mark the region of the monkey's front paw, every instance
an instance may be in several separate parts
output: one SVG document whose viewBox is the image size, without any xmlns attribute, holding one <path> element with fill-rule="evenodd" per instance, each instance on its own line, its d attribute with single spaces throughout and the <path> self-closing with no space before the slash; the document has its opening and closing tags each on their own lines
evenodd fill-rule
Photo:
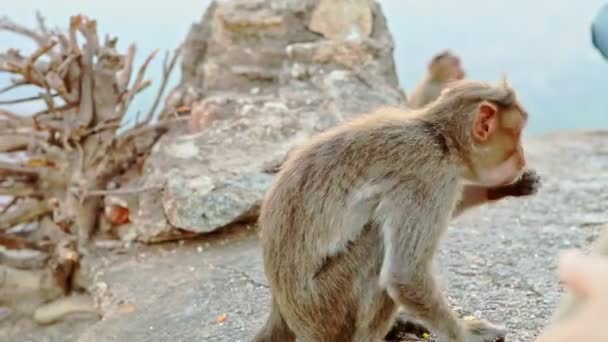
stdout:
<svg viewBox="0 0 608 342">
<path fill-rule="evenodd" d="M 525 171 L 521 177 L 514 183 L 509 186 L 509 194 L 516 197 L 527 196 L 536 194 L 541 186 L 541 179 L 535 170 L 530 169 Z"/>
<path fill-rule="evenodd" d="M 466 327 L 467 335 L 466 342 L 504 342 L 506 337 L 507 331 L 505 327 L 494 324 L 484 320 L 475 319 L 473 320 L 465 320 L 464 322 Z"/>
</svg>

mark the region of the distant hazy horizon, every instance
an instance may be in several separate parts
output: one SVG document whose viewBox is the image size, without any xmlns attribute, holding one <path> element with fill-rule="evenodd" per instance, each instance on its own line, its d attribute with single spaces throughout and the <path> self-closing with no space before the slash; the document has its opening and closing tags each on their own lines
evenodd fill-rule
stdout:
<svg viewBox="0 0 608 342">
<path fill-rule="evenodd" d="M 604 61 L 591 45 L 590 22 L 604 1 L 588 0 L 581 2 L 562 0 L 531 2 L 523 0 L 512 0 L 508 2 L 491 2 L 479 0 L 462 0 L 455 2 L 432 0 L 381 0 L 395 43 L 395 58 L 402 87 L 408 94 L 424 74 L 428 60 L 435 52 L 448 48 L 461 56 L 469 78 L 496 81 L 504 72 L 518 90 L 522 101 L 530 113 L 529 133 L 536 134 L 575 129 L 608 129 L 608 62 Z M 70 15 L 81 13 L 97 19 L 100 32 L 118 36 L 120 49 L 125 49 L 132 41 L 138 45 L 138 65 L 154 49 L 173 49 L 184 39 L 192 23 L 199 21 L 210 0 L 179 0 L 150 2 L 142 0 L 119 1 L 115 0 L 96 1 L 88 0 L 22 0 L 3 3 L 2 14 L 22 24 L 35 25 L 35 11 L 39 9 L 46 18 L 49 26 L 67 27 Z M 149 68 L 148 77 L 156 83 L 134 102 L 132 112 L 148 109 L 159 82 L 161 54 Z M 19 36 L 0 31 L 0 51 L 14 46 L 28 52 L 33 46 Z M 177 67 L 168 89 L 175 85 L 181 76 Z M 8 81 L 5 75 L 0 75 L 0 86 Z"/>
</svg>

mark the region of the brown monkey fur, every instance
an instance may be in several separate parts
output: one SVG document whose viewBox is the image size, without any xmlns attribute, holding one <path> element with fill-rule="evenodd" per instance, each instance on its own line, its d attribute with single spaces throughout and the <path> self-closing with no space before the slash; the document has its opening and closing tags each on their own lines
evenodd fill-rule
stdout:
<svg viewBox="0 0 608 342">
<path fill-rule="evenodd" d="M 454 55 L 451 51 L 447 50 L 439 53 L 432 58 L 428 67 L 428 72 L 426 76 L 417 86 L 408 98 L 408 106 L 413 109 L 420 108 L 435 100 L 447 84 L 453 81 L 464 79 L 465 73 L 461 65 L 459 56 Z"/>
<path fill-rule="evenodd" d="M 558 322 L 563 320 L 570 316 L 577 309 L 581 302 L 581 298 L 576 297 L 571 292 L 566 292 L 560 301 L 556 309 L 552 318 L 553 322 Z M 608 224 L 594 242 L 591 247 L 590 254 L 600 256 L 608 256 Z"/>
<path fill-rule="evenodd" d="M 464 187 L 462 195 L 453 212 L 452 217 L 455 218 L 468 209 L 487 203 L 492 203 L 508 197 L 518 197 L 534 195 L 538 190 L 541 183 L 540 178 L 534 170 L 527 170 L 518 181 L 507 185 L 488 188 L 486 187 L 469 185 Z M 425 326 L 414 321 L 415 317 L 410 317 L 406 312 L 397 317 L 395 322 L 385 339 L 389 341 L 396 340 L 402 335 L 406 333 L 414 334 L 420 336 L 424 333 L 431 333 Z M 608 254 L 608 237 L 607 235 L 605 246 Z M 570 297 L 563 300 L 569 303 Z M 563 307 L 568 306 L 565 303 Z"/>
<path fill-rule="evenodd" d="M 384 108 L 324 132 L 291 153 L 281 169 L 262 206 L 259 220 L 265 272 L 272 292 L 271 311 L 265 324 L 254 338 L 255 342 L 270 341 L 360 341 L 381 341 L 390 330 L 399 307 L 403 307 L 428 325 L 448 342 L 481 342 L 504 338 L 505 329 L 482 320 L 462 321 L 455 316 L 433 275 L 432 262 L 438 245 L 450 219 L 470 207 L 509 196 L 519 196 L 534 193 L 539 179 L 532 171 L 524 172 L 525 162 L 520 136 L 527 120 L 527 114 L 517 100 L 515 92 L 506 83 L 495 85 L 472 81 L 457 81 L 445 89 L 434 103 L 420 110 L 407 113 L 395 108 Z"/>
</svg>

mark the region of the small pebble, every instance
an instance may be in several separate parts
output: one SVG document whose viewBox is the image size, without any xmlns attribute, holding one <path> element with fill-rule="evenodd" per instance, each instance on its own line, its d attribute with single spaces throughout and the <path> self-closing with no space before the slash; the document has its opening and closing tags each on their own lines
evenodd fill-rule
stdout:
<svg viewBox="0 0 608 342">
<path fill-rule="evenodd" d="M 216 318 L 216 322 L 218 323 L 222 323 L 227 320 L 227 316 L 226 314 L 222 314 Z"/>
</svg>

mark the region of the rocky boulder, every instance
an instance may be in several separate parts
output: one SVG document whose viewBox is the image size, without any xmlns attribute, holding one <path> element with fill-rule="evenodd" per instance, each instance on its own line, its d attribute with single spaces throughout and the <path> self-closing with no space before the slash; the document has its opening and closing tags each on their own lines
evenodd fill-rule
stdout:
<svg viewBox="0 0 608 342">
<path fill-rule="evenodd" d="M 191 108 L 189 132 L 169 134 L 158 143 L 147 163 L 143 186 L 160 188 L 140 194 L 139 208 L 133 220 L 140 231 L 139 240 L 167 239 L 184 232 L 202 233 L 210 232 L 233 222 L 252 217 L 273 180 L 273 167 L 283 159 L 288 151 L 317 133 L 345 120 L 385 105 L 404 106 L 406 97 L 399 87 L 393 56 L 393 41 L 379 4 L 372 0 L 234 0 L 213 2 L 199 23 L 193 25 L 184 44 L 181 83 L 169 94 L 166 105 L 169 111 Z"/>
</svg>

